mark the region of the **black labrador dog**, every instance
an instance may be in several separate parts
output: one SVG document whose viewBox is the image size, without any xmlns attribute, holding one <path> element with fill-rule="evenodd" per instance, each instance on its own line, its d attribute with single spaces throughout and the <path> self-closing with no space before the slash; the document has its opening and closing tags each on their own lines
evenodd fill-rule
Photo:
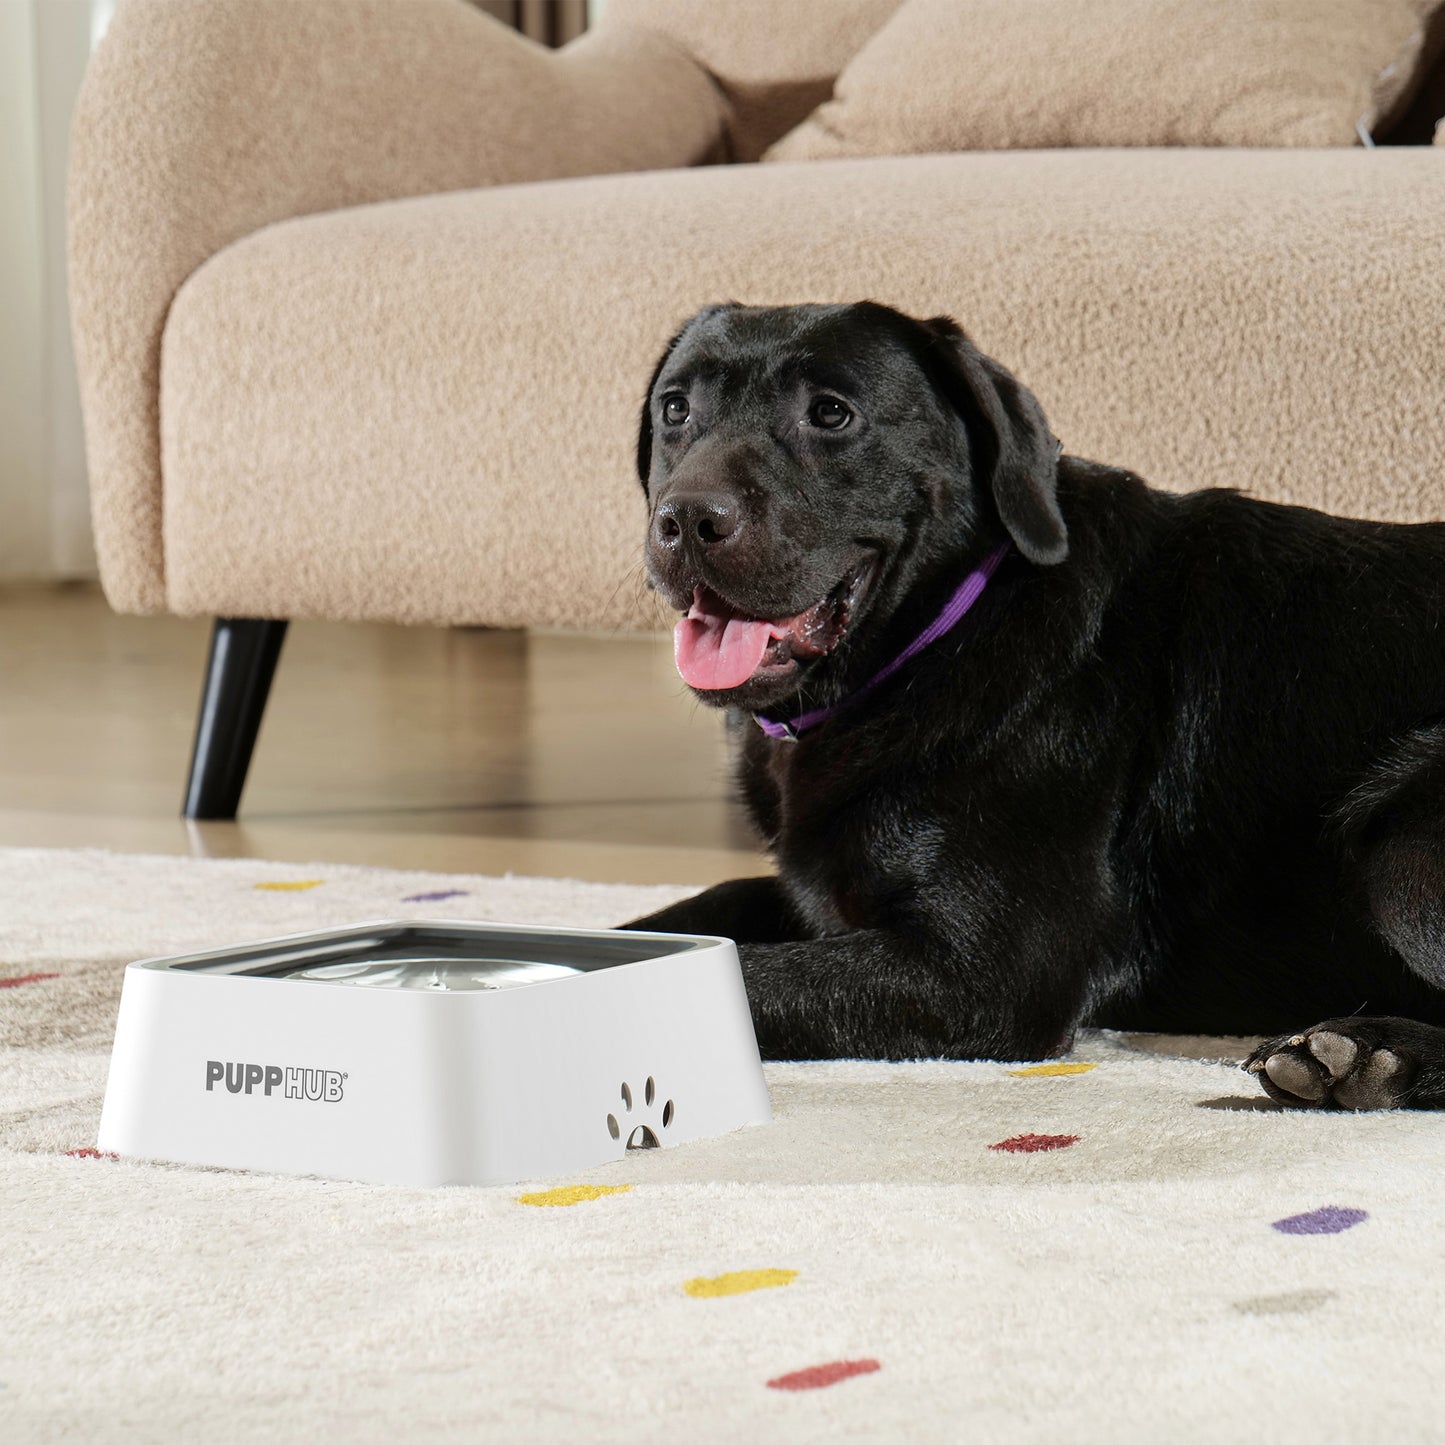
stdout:
<svg viewBox="0 0 1445 1445">
<path fill-rule="evenodd" d="M 637 463 L 649 504 L 648 581 L 680 613 L 675 646 L 680 674 L 704 702 L 735 711 L 743 797 L 776 862 L 777 876 L 726 883 L 628 926 L 722 934 L 737 939 L 760 1047 L 767 1058 L 1034 1058 L 1066 1052 L 1078 1027 L 1273 1035 L 1245 1064 L 1282 1103 L 1353 1108 L 1445 1105 L 1445 523 L 1388 526 L 1213 490 L 1171 495 L 1120 469 L 1065 455 L 1034 396 L 945 317 L 919 320 L 870 303 L 705 309 L 686 323 L 659 360 L 643 410 Z"/>
</svg>

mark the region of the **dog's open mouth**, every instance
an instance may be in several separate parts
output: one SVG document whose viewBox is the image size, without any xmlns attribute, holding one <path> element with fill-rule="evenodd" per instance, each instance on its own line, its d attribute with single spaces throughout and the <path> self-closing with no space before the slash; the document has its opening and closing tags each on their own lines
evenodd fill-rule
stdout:
<svg viewBox="0 0 1445 1445">
<path fill-rule="evenodd" d="M 722 690 L 738 687 L 761 674 L 769 674 L 830 653 L 845 636 L 856 603 L 873 568 L 872 557 L 856 565 L 833 590 L 814 605 L 795 615 L 774 619 L 747 617 L 705 586 L 696 587 L 692 607 L 675 627 L 675 657 L 678 670 L 686 684 L 698 690 Z"/>
</svg>

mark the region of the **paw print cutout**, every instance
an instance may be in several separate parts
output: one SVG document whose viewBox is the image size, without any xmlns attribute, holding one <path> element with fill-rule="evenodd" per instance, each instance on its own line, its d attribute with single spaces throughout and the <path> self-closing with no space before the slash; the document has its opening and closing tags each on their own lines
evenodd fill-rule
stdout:
<svg viewBox="0 0 1445 1445">
<path fill-rule="evenodd" d="M 674 1114 L 674 1102 L 669 1098 L 662 1106 L 659 1123 L 632 1119 L 634 1096 L 629 1084 L 623 1081 L 620 1092 L 622 1108 L 618 1113 L 608 1113 L 607 1118 L 608 1131 L 614 1140 L 620 1140 L 626 1130 L 626 1149 L 656 1148 L 660 1146 L 659 1132 L 670 1127 Z M 644 1086 L 642 1103 L 638 1109 L 653 1109 L 657 1093 L 654 1079 L 649 1075 Z"/>
</svg>

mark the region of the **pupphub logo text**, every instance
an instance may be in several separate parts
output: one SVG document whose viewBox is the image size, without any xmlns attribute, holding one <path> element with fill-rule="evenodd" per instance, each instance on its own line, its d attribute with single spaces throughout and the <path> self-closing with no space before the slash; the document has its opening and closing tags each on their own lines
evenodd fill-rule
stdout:
<svg viewBox="0 0 1445 1445">
<path fill-rule="evenodd" d="M 260 1086 L 260 1092 L 269 1097 L 276 1090 L 284 1089 L 284 1097 L 291 1099 L 328 1102 L 339 1102 L 343 1096 L 343 1084 L 348 1075 L 334 1070 L 269 1066 L 208 1060 L 206 1066 L 206 1091 L 213 1091 L 216 1084 L 223 1082 L 230 1093 L 251 1095 Z"/>
</svg>

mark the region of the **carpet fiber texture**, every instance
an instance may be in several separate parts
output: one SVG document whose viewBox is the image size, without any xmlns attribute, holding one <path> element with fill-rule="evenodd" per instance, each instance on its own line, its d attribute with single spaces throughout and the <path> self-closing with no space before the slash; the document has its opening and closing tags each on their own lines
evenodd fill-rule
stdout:
<svg viewBox="0 0 1445 1445">
<path fill-rule="evenodd" d="M 97 1154 L 95 1135 L 123 963 L 132 958 L 381 917 L 434 916 L 594 925 L 616 923 L 680 890 L 33 850 L 0 851 L 0 1439 L 15 1440 L 801 1441 L 1204 1441 L 1280 1433 L 1323 1442 L 1445 1439 L 1437 1342 L 1445 1319 L 1445 1232 L 1435 1183 L 1445 1165 L 1445 1120 L 1428 1113 L 1294 1113 L 1274 1107 L 1236 1067 L 1243 1043 L 1090 1033 L 1065 1061 L 889 1064 L 848 1061 L 767 1066 L 776 1122 L 700 1143 L 642 1153 L 576 1176 L 487 1189 L 410 1190 L 131 1162 Z"/>
</svg>

